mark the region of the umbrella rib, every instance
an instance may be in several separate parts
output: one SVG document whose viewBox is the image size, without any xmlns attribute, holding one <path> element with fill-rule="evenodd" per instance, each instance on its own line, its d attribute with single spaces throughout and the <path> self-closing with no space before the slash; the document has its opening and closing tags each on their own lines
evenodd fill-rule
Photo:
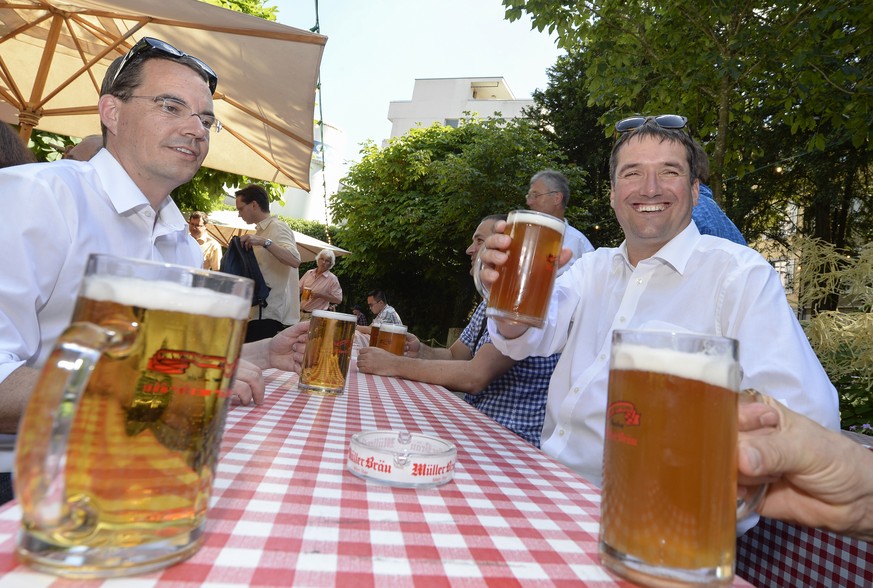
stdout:
<svg viewBox="0 0 873 588">
<path fill-rule="evenodd" d="M 306 190 L 303 184 L 290 174 L 281 166 L 246 139 L 232 129 L 226 127 L 224 129 L 252 150 L 256 154 L 285 176 L 303 190 Z"/>
<path fill-rule="evenodd" d="M 259 113 L 255 111 L 243 104 L 226 95 L 219 92 L 214 98 L 224 101 L 245 113 L 285 135 L 308 147 L 311 150 L 314 146 L 314 142 L 306 140 L 288 129 L 280 126 L 264 117 Z"/>
<path fill-rule="evenodd" d="M 49 94 L 42 99 L 38 106 L 41 107 L 75 80 L 85 71 L 90 72 L 90 68 L 108 54 L 114 50 L 122 43 L 148 23 L 148 19 L 142 21 L 138 21 L 136 26 L 131 29 L 121 38 L 116 40 L 109 46 L 94 56 L 91 60 L 84 63 L 83 66 L 59 85 Z M 99 88 L 97 88 L 98 92 L 99 95 Z"/>
<path fill-rule="evenodd" d="M 47 13 L 34 21 L 23 25 L 12 31 L 0 39 L 0 44 L 10 39 L 14 38 L 19 34 L 37 26 L 51 17 L 51 13 Z M 0 67 L 4 73 L 4 77 L 15 95 L 19 105 L 19 110 L 26 101 L 24 97 L 7 68 L 4 61 L 0 57 Z M 7 99 L 9 102 L 13 103 L 16 101 Z"/>
<path fill-rule="evenodd" d="M 147 16 L 150 23 L 160 25 L 165 25 L 174 27 L 225 33 L 280 40 L 284 40 L 317 45 L 325 45 L 327 40 L 326 36 L 310 33 L 304 33 L 281 31 L 264 31 L 228 26 L 215 26 L 207 24 L 195 23 L 157 17 Z M 114 19 L 118 18 L 118 13 L 102 10 L 86 9 L 78 12 L 79 15 L 103 17 Z M 129 14 L 124 17 L 129 20 L 136 20 L 136 15 Z M 33 7 L 21 6 L 21 8 L 33 9 Z M 273 22 L 260 19 L 266 22 Z"/>
</svg>

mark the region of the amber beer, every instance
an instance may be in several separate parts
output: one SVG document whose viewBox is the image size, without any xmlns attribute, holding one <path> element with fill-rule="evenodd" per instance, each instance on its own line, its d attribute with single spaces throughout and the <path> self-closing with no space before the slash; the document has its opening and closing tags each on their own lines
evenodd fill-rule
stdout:
<svg viewBox="0 0 873 588">
<path fill-rule="evenodd" d="M 701 335 L 635 331 L 614 332 L 605 429 L 601 534 L 601 552 L 604 564 L 625 577 L 646 584 L 654 577 L 689 583 L 729 584 L 732 578 L 735 552 L 737 412 L 739 377 L 735 340 Z"/>
<path fill-rule="evenodd" d="M 310 394 L 329 396 L 337 396 L 343 393 L 349 370 L 353 341 L 357 320 L 354 315 L 315 309 L 310 320 L 307 340 L 298 388 Z"/>
<path fill-rule="evenodd" d="M 373 347 L 377 346 L 378 338 L 381 326 L 381 322 L 375 322 L 371 324 L 370 329 L 369 346 Z"/>
<path fill-rule="evenodd" d="M 310 300 L 312 291 L 311 288 L 305 287 L 304 287 L 301 294 L 301 302 L 306 302 Z"/>
<path fill-rule="evenodd" d="M 229 276 L 199 277 L 202 281 L 220 284 L 246 281 L 245 298 L 223 286 L 220 293 L 207 285 L 192 286 L 170 281 L 118 275 L 102 265 L 85 277 L 70 327 L 61 337 L 43 371 L 21 423 L 17 446 L 16 491 L 23 513 L 18 552 L 23 561 L 40 570 L 72 577 L 108 577 L 159 569 L 192 555 L 201 544 L 231 383 L 243 340 L 250 303 L 251 281 Z M 57 385 L 77 363 L 70 354 L 82 346 L 98 348 L 98 341 L 106 338 L 94 324 L 120 335 L 100 357 L 76 405 L 60 401 L 65 387 Z M 52 424 L 71 420 L 62 472 L 53 467 Z M 187 276 L 192 269 L 93 255 L 89 271 L 101 263 L 129 262 Z M 60 484 L 60 491 L 52 492 L 52 484 Z"/>
<path fill-rule="evenodd" d="M 406 339 L 407 327 L 403 325 L 387 324 L 382 324 L 381 329 L 378 335 L 376 346 L 389 352 L 400 356 L 404 355 Z"/>
<path fill-rule="evenodd" d="M 540 327 L 544 324 L 555 277 L 557 273 L 557 263 L 561 250 L 565 223 L 560 219 L 539 212 L 523 210 L 509 213 L 504 233 L 512 238 L 506 263 L 498 270 L 500 275 L 491 287 L 488 296 L 487 315 L 504 321 Z"/>
</svg>

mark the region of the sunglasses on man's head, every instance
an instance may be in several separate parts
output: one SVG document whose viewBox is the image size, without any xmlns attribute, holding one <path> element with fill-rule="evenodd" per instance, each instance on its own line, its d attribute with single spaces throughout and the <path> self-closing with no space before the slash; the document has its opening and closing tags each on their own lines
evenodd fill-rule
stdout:
<svg viewBox="0 0 873 588">
<path fill-rule="evenodd" d="M 207 76 L 210 93 L 214 94 L 217 86 L 218 80 L 217 74 L 203 61 L 193 56 L 187 54 L 177 49 L 168 43 L 161 40 L 149 37 L 144 37 L 134 45 L 124 57 L 118 67 L 111 84 L 113 88 L 119 75 L 132 60 L 138 55 L 148 51 L 155 51 L 176 59 L 188 58 L 195 62 Z"/>
<path fill-rule="evenodd" d="M 615 124 L 615 131 L 619 134 L 630 132 L 638 129 L 650 121 L 654 122 L 658 126 L 664 129 L 676 130 L 685 128 L 687 123 L 687 118 L 683 116 L 671 114 L 665 114 L 654 116 L 639 116 L 629 117 L 621 120 Z"/>
</svg>

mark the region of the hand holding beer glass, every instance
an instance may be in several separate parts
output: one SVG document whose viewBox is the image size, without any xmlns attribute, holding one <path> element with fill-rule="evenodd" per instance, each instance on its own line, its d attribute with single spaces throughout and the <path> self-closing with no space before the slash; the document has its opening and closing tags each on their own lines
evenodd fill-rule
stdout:
<svg viewBox="0 0 873 588">
<path fill-rule="evenodd" d="M 16 454 L 16 494 L 21 503 L 22 522 L 17 551 L 22 561 L 39 570 L 74 578 L 108 577 L 153 571 L 194 555 L 201 543 L 230 392 L 249 313 L 253 282 L 247 278 L 160 263 L 96 255 L 90 256 L 70 327 L 61 335 L 42 372 L 20 424 Z"/>
<path fill-rule="evenodd" d="M 505 262 L 494 268 L 498 275 L 490 282 L 481 278 L 487 249 L 480 250 L 480 258 L 473 273 L 477 289 L 488 302 L 486 315 L 504 323 L 540 328 L 544 325 L 561 254 L 565 224 L 562 220 L 543 213 L 527 210 L 517 210 L 509 213 L 503 234 L 512 238 L 505 252 Z"/>
<path fill-rule="evenodd" d="M 741 373 L 737 357 L 737 340 L 714 336 L 661 331 L 617 330 L 613 332 L 605 431 L 600 549 L 603 564 L 624 577 L 643 584 L 657 583 L 724 585 L 733 581 L 737 518 L 748 516 L 763 496 L 763 487 L 749 503 L 737 502 L 737 419 Z"/>
</svg>

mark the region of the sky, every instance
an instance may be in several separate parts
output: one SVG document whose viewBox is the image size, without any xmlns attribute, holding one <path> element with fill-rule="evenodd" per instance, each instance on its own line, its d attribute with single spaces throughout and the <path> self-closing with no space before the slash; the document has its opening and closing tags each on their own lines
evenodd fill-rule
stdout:
<svg viewBox="0 0 873 588">
<path fill-rule="evenodd" d="M 321 107 L 325 122 L 341 129 L 345 135 L 345 160 L 358 161 L 359 143 L 371 139 L 379 146 L 390 134 L 391 125 L 387 118 L 389 101 L 411 100 L 415 78 L 503 77 L 517 99 L 529 99 L 533 90 L 545 88 L 547 81 L 546 69 L 553 65 L 562 52 L 547 32 L 532 31 L 529 16 L 509 24 L 503 17 L 504 10 L 500 0 L 321 0 L 318 6 L 320 33 L 328 37 L 321 64 Z M 278 7 L 278 22 L 308 31 L 316 23 L 315 0 L 266 0 L 265 5 Z"/>
</svg>

